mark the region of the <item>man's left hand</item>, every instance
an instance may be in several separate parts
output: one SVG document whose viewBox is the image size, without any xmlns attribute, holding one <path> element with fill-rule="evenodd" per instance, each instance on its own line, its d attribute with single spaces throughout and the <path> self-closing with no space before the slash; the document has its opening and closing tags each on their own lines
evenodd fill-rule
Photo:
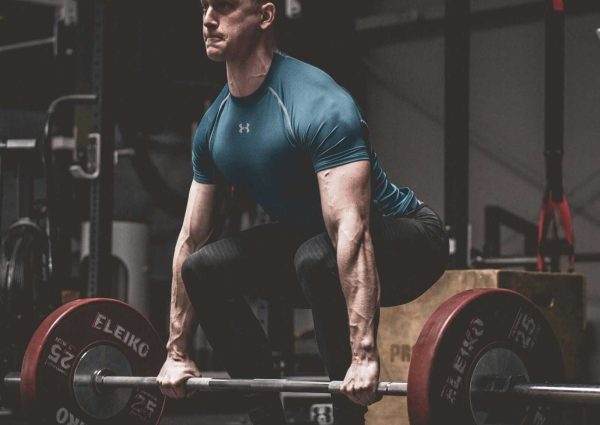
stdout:
<svg viewBox="0 0 600 425">
<path fill-rule="evenodd" d="M 376 392 L 379 376 L 379 372 L 380 368 L 379 359 L 366 359 L 354 360 L 347 372 L 341 388 L 342 392 L 351 400 L 355 403 L 366 406 L 376 402 L 382 398 Z"/>
</svg>

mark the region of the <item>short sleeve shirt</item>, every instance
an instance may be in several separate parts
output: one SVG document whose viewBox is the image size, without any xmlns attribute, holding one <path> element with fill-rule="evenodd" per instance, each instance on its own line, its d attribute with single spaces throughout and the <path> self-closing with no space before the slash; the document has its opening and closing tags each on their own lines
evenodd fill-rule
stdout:
<svg viewBox="0 0 600 425">
<path fill-rule="evenodd" d="M 295 226 L 301 231 L 318 231 L 324 229 L 316 174 L 320 171 L 358 161 L 369 161 L 371 165 L 373 192 L 372 204 L 384 215 L 403 215 L 415 209 L 418 202 L 412 190 L 395 186 L 387 178 L 368 139 L 368 128 L 354 99 L 327 74 L 315 67 L 280 53 L 276 53 L 266 78 L 254 93 L 246 97 L 234 97 L 225 86 L 200 123 L 193 141 L 192 156 L 194 180 L 200 183 L 213 184 L 221 177 L 240 190 L 255 198 L 273 219 Z"/>
</svg>

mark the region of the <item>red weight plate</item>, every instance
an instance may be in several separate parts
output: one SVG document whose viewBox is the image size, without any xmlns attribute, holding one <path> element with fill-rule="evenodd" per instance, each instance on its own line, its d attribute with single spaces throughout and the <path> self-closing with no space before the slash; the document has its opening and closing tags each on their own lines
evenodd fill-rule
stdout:
<svg viewBox="0 0 600 425">
<path fill-rule="evenodd" d="M 25 411 L 38 424 L 76 424 L 155 425 L 159 422 L 166 401 L 158 389 L 134 389 L 126 407 L 114 417 L 106 419 L 93 418 L 82 411 L 74 400 L 72 382 L 74 370 L 82 354 L 98 344 L 115 346 L 127 359 L 135 376 L 157 376 L 166 355 L 162 342 L 148 320 L 125 302 L 109 299 L 84 299 L 65 304 L 50 314 L 34 333 L 25 353 L 21 374 L 21 396 Z M 99 369 L 111 366 L 98 364 Z"/>
<path fill-rule="evenodd" d="M 550 325 L 536 306 L 523 296 L 515 292 L 502 289 L 475 289 L 458 294 L 444 302 L 427 321 L 413 350 L 408 376 L 408 411 L 411 425 L 446 425 L 451 424 L 476 425 L 470 406 L 469 387 L 473 369 L 482 355 L 494 348 L 503 348 L 517 355 L 526 369 L 530 382 L 559 382 L 564 380 L 564 369 L 560 347 Z M 524 424 L 542 423 L 548 425 L 557 421 L 557 410 L 548 406 L 524 403 L 514 407 L 517 423 Z"/>
</svg>

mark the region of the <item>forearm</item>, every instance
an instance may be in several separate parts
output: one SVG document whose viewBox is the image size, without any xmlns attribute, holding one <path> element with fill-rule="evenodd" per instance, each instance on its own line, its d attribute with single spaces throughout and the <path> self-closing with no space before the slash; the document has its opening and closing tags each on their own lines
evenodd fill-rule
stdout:
<svg viewBox="0 0 600 425">
<path fill-rule="evenodd" d="M 187 356 L 190 338 L 195 329 L 195 314 L 183 282 L 181 274 L 181 269 L 184 262 L 194 251 L 194 246 L 190 243 L 186 241 L 180 236 L 175 248 L 173 264 L 173 275 L 171 291 L 170 314 L 170 328 L 169 339 L 167 345 L 167 349 L 170 356 L 181 357 Z"/>
<path fill-rule="evenodd" d="M 183 357 L 187 356 L 190 337 L 194 330 L 195 318 L 194 309 L 190 301 L 181 275 L 182 267 L 188 257 L 207 242 L 212 232 L 212 214 L 214 206 L 215 190 L 215 185 L 204 185 L 193 182 L 191 186 L 186 209 L 181 230 L 178 237 L 173 257 L 172 272 L 173 277 L 172 281 L 170 315 L 170 333 L 167 348 L 170 357 Z"/>
<path fill-rule="evenodd" d="M 357 232 L 347 232 L 341 227 L 337 241 L 337 259 L 341 285 L 347 303 L 353 361 L 359 361 L 367 359 L 375 359 L 377 355 L 377 316 L 380 305 L 380 290 L 371 235 L 367 230 L 361 230 Z"/>
</svg>

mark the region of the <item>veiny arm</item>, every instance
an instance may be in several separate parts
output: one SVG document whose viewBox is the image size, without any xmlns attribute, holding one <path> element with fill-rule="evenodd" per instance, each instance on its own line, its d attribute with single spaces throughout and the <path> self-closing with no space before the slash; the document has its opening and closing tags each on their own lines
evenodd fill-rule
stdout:
<svg viewBox="0 0 600 425">
<path fill-rule="evenodd" d="M 185 390 L 182 384 L 186 378 L 199 375 L 199 372 L 188 354 L 189 341 L 194 330 L 195 316 L 193 307 L 190 302 L 181 275 L 181 269 L 184 262 L 190 255 L 206 243 L 213 230 L 214 216 L 217 189 L 215 185 L 203 184 L 193 181 L 190 188 L 187 205 L 182 226 L 175 248 L 173 262 L 173 276 L 171 294 L 170 323 L 170 334 L 167 346 L 167 359 L 158 377 L 158 381 L 164 394 L 174 398 L 180 398 L 185 396 Z"/>
<path fill-rule="evenodd" d="M 375 390 L 379 374 L 379 359 L 376 341 L 376 320 L 380 304 L 380 290 L 373 245 L 369 226 L 371 193 L 370 178 L 370 162 L 360 161 L 319 172 L 318 177 L 323 215 L 327 231 L 336 250 L 338 268 L 342 289 L 347 303 L 352 354 L 352 365 L 348 371 L 342 389 L 348 397 L 357 403 L 366 405 L 376 401 Z"/>
</svg>

